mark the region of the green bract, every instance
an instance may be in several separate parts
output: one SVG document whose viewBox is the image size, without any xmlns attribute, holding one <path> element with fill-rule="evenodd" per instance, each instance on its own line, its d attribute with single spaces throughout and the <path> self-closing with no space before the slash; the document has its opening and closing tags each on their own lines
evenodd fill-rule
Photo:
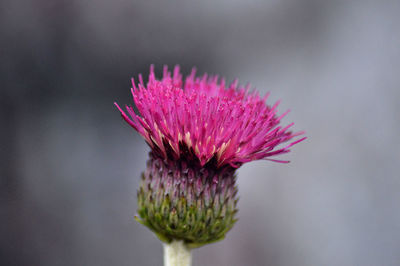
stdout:
<svg viewBox="0 0 400 266">
<path fill-rule="evenodd" d="M 235 219 L 237 198 L 237 188 L 235 184 L 235 168 L 227 167 L 218 170 L 201 167 L 188 166 L 185 161 L 165 161 L 150 154 L 150 158 L 147 163 L 147 169 L 143 174 L 140 188 L 138 192 L 138 221 L 152 230 L 163 241 L 168 243 L 175 239 L 184 240 L 188 247 L 194 248 L 210 243 L 222 240 L 238 219 Z"/>
</svg>

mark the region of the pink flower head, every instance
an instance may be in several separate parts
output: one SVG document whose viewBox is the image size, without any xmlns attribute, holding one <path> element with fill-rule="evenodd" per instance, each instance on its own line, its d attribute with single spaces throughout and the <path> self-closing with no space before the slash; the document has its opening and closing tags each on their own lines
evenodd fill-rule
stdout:
<svg viewBox="0 0 400 266">
<path fill-rule="evenodd" d="M 172 76 L 165 65 L 162 80 L 157 80 L 154 73 L 154 67 L 150 66 L 149 82 L 145 85 L 140 74 L 137 87 L 132 78 L 132 95 L 139 114 L 135 113 L 132 107 L 126 106 L 129 116 L 115 103 L 125 121 L 143 136 L 154 152 L 163 158 L 175 160 L 184 160 L 188 162 L 196 162 L 203 166 L 210 163 L 217 168 L 227 165 L 237 168 L 243 164 L 254 160 L 265 159 L 277 162 L 289 162 L 268 158 L 281 154 L 288 153 L 293 145 L 302 141 L 306 137 L 290 142 L 294 137 L 304 134 L 304 132 L 293 133 L 290 129 L 294 123 L 283 127 L 279 125 L 280 121 L 289 111 L 277 116 L 278 101 L 272 107 L 265 104 L 269 94 L 268 92 L 262 99 L 256 91 L 250 91 L 250 86 L 240 87 L 237 80 L 227 86 L 224 79 L 219 80 L 217 76 L 209 76 L 205 74 L 201 77 L 197 77 L 195 68 L 183 82 L 179 66 L 175 66 Z M 278 147 L 281 143 L 289 142 L 286 146 Z"/>
</svg>

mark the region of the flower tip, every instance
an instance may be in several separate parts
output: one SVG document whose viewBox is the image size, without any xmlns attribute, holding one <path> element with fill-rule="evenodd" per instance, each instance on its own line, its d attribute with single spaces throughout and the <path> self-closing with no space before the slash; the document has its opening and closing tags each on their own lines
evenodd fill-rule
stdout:
<svg viewBox="0 0 400 266">
<path fill-rule="evenodd" d="M 278 99 L 273 106 L 271 110 L 272 111 L 276 109 L 279 105 L 281 103 L 281 99 Z"/>
<path fill-rule="evenodd" d="M 278 121 L 279 121 L 289 113 L 292 111 L 289 109 L 281 115 L 277 120 Z M 295 124 L 293 123 L 291 123 L 291 126 Z"/>
<path fill-rule="evenodd" d="M 166 78 L 168 73 L 168 66 L 167 65 L 163 65 L 163 77 Z"/>
<path fill-rule="evenodd" d="M 267 92 L 264 96 L 262 100 L 265 104 L 270 95 L 270 92 Z M 247 85 L 246 88 L 247 90 Z"/>
<path fill-rule="evenodd" d="M 121 115 L 124 119 L 126 121 L 130 124 L 131 124 L 131 122 L 125 113 L 119 105 L 115 102 L 114 103 L 114 104 L 118 109 L 119 110 Z"/>
<path fill-rule="evenodd" d="M 150 67 L 149 79 L 149 83 L 152 82 L 154 82 L 156 79 L 154 71 L 154 64 L 151 64 Z"/>
<path fill-rule="evenodd" d="M 290 144 L 290 146 L 288 148 L 292 146 L 305 140 L 306 138 L 307 140 L 307 137 L 303 137 L 303 138 L 297 140 Z"/>
<path fill-rule="evenodd" d="M 190 78 L 193 79 L 194 79 L 197 71 L 197 68 L 195 67 L 193 67 L 191 71 Z"/>
<path fill-rule="evenodd" d="M 144 86 L 144 84 L 142 74 L 139 74 L 138 77 L 140 85 L 139 83 L 139 85 Z"/>
<path fill-rule="evenodd" d="M 134 77 L 132 77 L 131 79 L 132 89 L 133 87 L 136 91 L 136 86 Z"/>
<path fill-rule="evenodd" d="M 300 139 L 297 143 L 301 142 L 307 139 L 309 137 L 304 137 Z M 305 132 L 301 133 L 304 134 L 305 134 Z"/>
<path fill-rule="evenodd" d="M 283 163 L 287 164 L 291 162 L 292 161 L 287 160 L 283 160 L 271 159 L 267 158 L 264 160 L 266 160 L 278 163 Z"/>
<path fill-rule="evenodd" d="M 178 76 L 180 72 L 180 68 L 179 64 L 176 64 L 174 67 L 174 76 Z"/>
</svg>

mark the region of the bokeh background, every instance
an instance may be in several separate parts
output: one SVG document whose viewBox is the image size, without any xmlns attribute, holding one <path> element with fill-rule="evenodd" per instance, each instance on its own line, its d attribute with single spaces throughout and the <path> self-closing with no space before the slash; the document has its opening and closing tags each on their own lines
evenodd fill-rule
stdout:
<svg viewBox="0 0 400 266">
<path fill-rule="evenodd" d="M 1 112 L 0 183 L 0 265 L 97 265 L 162 265 L 162 245 L 149 230 L 133 220 L 136 209 L 136 191 L 149 149 L 136 132 L 123 122 L 113 103 L 131 104 L 130 77 L 142 73 L 147 76 L 150 63 L 154 63 L 159 76 L 163 65 L 180 64 L 185 74 L 195 65 L 200 73 L 217 73 L 231 81 L 237 76 L 242 83 L 250 82 L 263 93 L 271 92 L 270 103 L 282 98 L 281 111 L 292 110 L 283 123 L 296 122 L 295 130 L 307 130 L 308 140 L 294 147 L 292 152 L 281 157 L 293 161 L 287 165 L 262 161 L 249 163 L 239 170 L 239 221 L 224 241 L 194 250 L 194 265 L 243 266 L 272 265 L 299 266 L 322 265 L 400 265 L 400 144 L 400 1 L 319 1 L 315 0 L 213 1 L 53 0 L 0 0 L 0 108 Z"/>
</svg>

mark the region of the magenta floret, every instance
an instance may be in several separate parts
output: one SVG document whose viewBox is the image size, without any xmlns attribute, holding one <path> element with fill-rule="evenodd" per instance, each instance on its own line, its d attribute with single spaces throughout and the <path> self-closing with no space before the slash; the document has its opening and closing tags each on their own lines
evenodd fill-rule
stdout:
<svg viewBox="0 0 400 266">
<path fill-rule="evenodd" d="M 201 77 L 195 77 L 196 69 L 192 70 L 191 74 L 183 81 L 179 66 L 175 66 L 172 76 L 165 65 L 161 81 L 156 79 L 153 66 L 150 67 L 149 82 L 145 85 L 140 74 L 137 87 L 132 78 L 132 91 L 133 99 L 139 113 L 135 113 L 132 107 L 126 106 L 128 115 L 115 103 L 126 122 L 142 135 L 155 153 L 164 158 L 175 160 L 198 161 L 201 167 L 211 162 L 218 168 L 228 165 L 238 169 L 242 164 L 254 160 L 265 159 L 277 162 L 289 162 L 273 159 L 269 157 L 289 152 L 291 147 L 295 144 L 303 141 L 305 137 L 296 140 L 292 139 L 305 133 L 289 131 L 294 122 L 284 127 L 279 126 L 280 121 L 289 111 L 277 116 L 278 101 L 272 107 L 266 104 L 268 93 L 262 99 L 256 91 L 250 91 L 250 86 L 240 87 L 236 79 L 231 85 L 226 86 L 224 79 L 219 80 L 218 76 L 209 76 L 205 74 Z M 280 147 L 280 144 L 290 142 L 286 146 Z"/>
</svg>

